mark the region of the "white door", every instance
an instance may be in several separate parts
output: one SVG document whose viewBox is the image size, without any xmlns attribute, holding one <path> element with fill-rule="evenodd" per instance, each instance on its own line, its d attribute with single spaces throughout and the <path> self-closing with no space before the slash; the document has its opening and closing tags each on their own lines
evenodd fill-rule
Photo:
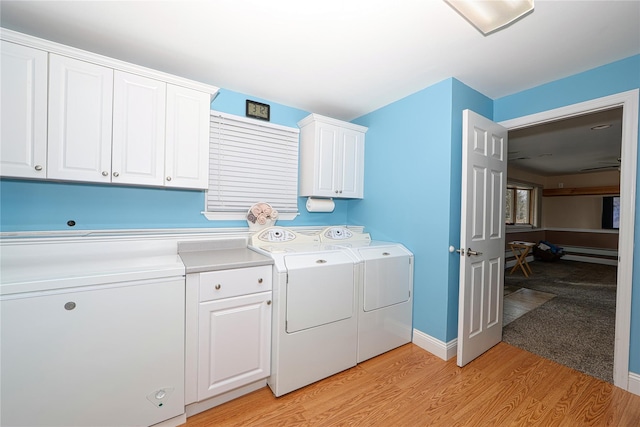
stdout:
<svg viewBox="0 0 640 427">
<path fill-rule="evenodd" d="M 461 226 L 461 250 L 457 357 L 457 365 L 462 367 L 501 341 L 502 337 L 504 259 L 505 247 L 505 236 L 504 205 L 506 186 L 507 148 L 507 129 L 469 110 L 464 110 L 463 115 Z"/>
<path fill-rule="evenodd" d="M 164 183 L 165 143 L 165 121 L 166 83 L 140 76 L 119 71 L 114 72 L 112 172 L 112 182 L 123 184 L 156 185 L 161 187 Z"/>
<path fill-rule="evenodd" d="M 364 160 L 364 133 L 346 129 L 342 129 L 342 158 L 341 163 L 336 167 L 341 168 L 341 176 L 337 183 L 339 187 L 338 189 L 341 197 L 354 198 L 363 198 Z"/>
<path fill-rule="evenodd" d="M 66 57 L 50 54 L 49 69 L 48 164 L 48 178 L 100 182 L 110 182 L 111 166 L 112 113 L 113 85 L 113 70 L 108 68 Z"/>
<path fill-rule="evenodd" d="M 0 122 L 0 175 L 7 176 L 46 179 L 47 123 L 47 52 L 7 42 L 1 41 L 0 53 L 1 57 L 0 88 L 2 95 L 2 104 Z"/>
<path fill-rule="evenodd" d="M 317 184 L 314 189 L 314 195 L 328 197 L 337 197 L 340 183 L 337 179 L 338 170 L 341 159 L 339 148 L 340 128 L 336 126 L 321 123 L 317 125 L 318 129 L 316 152 L 317 172 Z"/>
<path fill-rule="evenodd" d="M 270 376 L 271 306 L 271 291 L 265 292 L 211 301 L 200 304 L 199 313 L 198 402 Z"/>
<path fill-rule="evenodd" d="M 165 180 L 164 185 L 168 187 L 175 187 L 201 189 L 208 189 L 208 183 L 210 122 L 210 94 L 186 88 L 168 84 L 166 106 L 167 111 L 166 118 Z"/>
</svg>

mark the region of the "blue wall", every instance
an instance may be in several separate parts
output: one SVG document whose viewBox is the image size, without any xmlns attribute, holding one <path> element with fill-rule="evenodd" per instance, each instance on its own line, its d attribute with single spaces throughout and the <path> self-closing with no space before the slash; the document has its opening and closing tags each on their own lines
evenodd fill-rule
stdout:
<svg viewBox="0 0 640 427">
<path fill-rule="evenodd" d="M 497 122 L 634 89 L 640 87 L 640 56 L 636 56 L 493 101 L 455 79 L 448 79 L 359 118 L 354 122 L 368 127 L 365 155 L 365 196 L 364 200 L 336 201 L 336 211 L 330 214 L 308 213 L 304 207 L 305 198 L 299 198 L 300 216 L 292 221 L 278 221 L 283 226 L 343 224 L 365 225 L 376 239 L 403 242 L 415 255 L 414 327 L 446 343 L 457 336 L 459 257 L 448 253 L 448 245 L 459 245 L 462 109 L 469 108 Z M 69 219 L 76 221 L 76 229 L 247 227 L 244 221 L 207 221 L 200 213 L 204 206 L 204 192 L 180 190 L 30 181 L 3 179 L 0 183 L 0 231 L 64 230 Z M 640 257 L 636 253 L 634 259 L 630 368 L 632 372 L 640 373 Z M 212 104 L 212 109 L 243 116 L 247 96 L 222 89 Z M 272 122 L 293 127 L 309 113 L 271 102 Z M 635 246 L 640 246 L 640 213 L 636 210 Z M 640 205 L 640 196 L 636 196 L 636 203 Z"/>
<path fill-rule="evenodd" d="M 414 327 L 442 341 L 449 341 L 457 337 L 457 323 L 459 256 L 448 253 L 448 245 L 459 245 L 462 120 L 462 109 L 469 108 L 491 119 L 493 105 L 490 99 L 454 79 L 448 79 L 355 120 L 359 124 L 369 127 L 366 137 L 365 162 L 365 196 L 363 200 L 351 201 L 349 207 L 349 224 L 364 224 L 376 239 L 398 241 L 406 245 L 415 255 L 414 306 Z"/>
<path fill-rule="evenodd" d="M 524 91 L 513 95 L 498 99 L 494 101 L 494 121 L 501 121 L 523 116 L 635 89 L 640 88 L 640 54 L 632 57 Z M 629 370 L 636 373 L 640 373 L 640 254 L 634 250 L 632 296 L 630 358 Z M 640 194 L 636 193 L 636 198 L 634 247 L 640 249 Z M 640 172 L 637 176 L 637 192 L 640 192 Z"/>
<path fill-rule="evenodd" d="M 0 231 L 6 232 L 17 231 L 123 229 L 248 227 L 246 221 L 208 221 L 200 212 L 204 210 L 205 191 L 180 190 L 79 183 L 1 179 L 0 184 Z M 338 199 L 334 213 L 308 213 L 305 208 L 305 198 L 298 198 L 300 216 L 291 221 L 278 221 L 278 225 L 288 226 L 338 224 L 346 224 L 348 201 Z M 263 102 L 267 101 L 222 89 L 211 105 L 212 109 L 241 116 L 245 115 L 245 102 L 247 98 Z M 271 103 L 271 122 L 297 128 L 297 122 L 310 113 L 278 104 Z M 72 228 L 67 225 L 70 219 L 77 224 Z"/>
</svg>

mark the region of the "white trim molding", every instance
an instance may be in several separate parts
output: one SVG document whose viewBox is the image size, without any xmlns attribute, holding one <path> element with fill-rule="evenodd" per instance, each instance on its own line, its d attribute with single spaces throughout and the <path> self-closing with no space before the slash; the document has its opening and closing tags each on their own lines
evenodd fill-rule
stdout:
<svg viewBox="0 0 640 427">
<path fill-rule="evenodd" d="M 639 98 L 640 90 L 634 89 L 629 91 L 591 100 L 501 122 L 500 124 L 508 129 L 513 130 L 618 107 L 623 107 L 622 130 L 622 145 L 620 183 L 621 208 L 618 250 L 620 255 L 618 264 L 614 359 L 614 385 L 627 390 L 630 384 L 629 367 L 629 360 L 631 317 L 631 301 L 633 272 L 637 161 Z"/>
<path fill-rule="evenodd" d="M 423 349 L 444 360 L 447 361 L 456 356 L 457 352 L 457 339 L 454 339 L 446 343 L 414 328 L 412 342 Z"/>
<path fill-rule="evenodd" d="M 640 374 L 632 373 L 634 372 L 629 372 L 629 384 L 628 391 L 634 394 L 639 395 L 640 395 Z"/>
</svg>

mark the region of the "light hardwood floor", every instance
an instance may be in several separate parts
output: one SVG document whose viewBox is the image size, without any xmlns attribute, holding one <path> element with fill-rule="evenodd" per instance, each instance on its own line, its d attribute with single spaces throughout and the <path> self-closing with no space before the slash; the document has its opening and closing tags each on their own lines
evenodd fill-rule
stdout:
<svg viewBox="0 0 640 427">
<path fill-rule="evenodd" d="M 445 362 L 413 344 L 409 344 L 362 363 L 353 368 L 278 398 L 266 388 L 189 418 L 186 427 L 234 426 L 386 426 L 592 426 L 640 426 L 640 397 L 599 380 L 506 344 L 501 343 L 463 368 L 456 367 L 455 359 Z"/>
</svg>

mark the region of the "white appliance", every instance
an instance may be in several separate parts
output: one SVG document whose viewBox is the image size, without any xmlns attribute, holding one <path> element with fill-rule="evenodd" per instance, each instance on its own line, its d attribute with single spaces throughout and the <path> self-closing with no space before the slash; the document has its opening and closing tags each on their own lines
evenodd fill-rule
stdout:
<svg viewBox="0 0 640 427">
<path fill-rule="evenodd" d="M 339 247 L 324 248 L 318 235 L 307 235 L 279 227 L 270 227 L 252 235 L 249 248 L 274 259 L 271 375 L 267 381 L 275 396 L 280 396 L 356 365 L 357 341 L 357 301 L 356 290 L 357 266 L 355 255 Z"/>
<path fill-rule="evenodd" d="M 362 272 L 358 285 L 358 344 L 357 359 L 358 363 L 410 342 L 412 337 L 413 254 L 401 244 L 377 241 L 372 241 L 369 234 L 341 227 L 328 227 L 320 233 L 320 240 L 335 247 L 346 248 L 355 255 L 362 264 Z"/>
<path fill-rule="evenodd" d="M 29 242 L 1 242 L 0 321 L 0 426 L 150 426 L 184 414 L 184 340 L 185 290 L 184 267 L 176 253 L 162 253 L 170 244 L 162 246 L 160 241 L 104 240 L 87 238 L 88 242 L 69 239 Z"/>
</svg>

